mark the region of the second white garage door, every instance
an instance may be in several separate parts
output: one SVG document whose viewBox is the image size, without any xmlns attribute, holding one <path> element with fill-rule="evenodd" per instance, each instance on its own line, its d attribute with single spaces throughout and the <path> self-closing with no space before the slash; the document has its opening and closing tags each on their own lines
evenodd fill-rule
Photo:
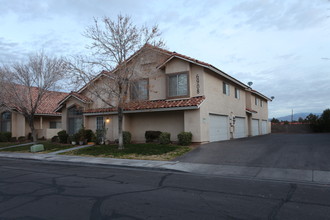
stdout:
<svg viewBox="0 0 330 220">
<path fill-rule="evenodd" d="M 262 125 L 261 123 L 262 130 L 262 134 L 267 134 L 267 121 L 266 120 L 262 120 Z"/>
<path fill-rule="evenodd" d="M 241 138 L 246 137 L 245 126 L 245 118 L 241 118 L 237 117 L 235 119 L 235 123 L 234 138 Z"/>
<path fill-rule="evenodd" d="M 252 119 L 252 136 L 260 135 L 259 134 L 259 120 L 257 119 Z"/>
<path fill-rule="evenodd" d="M 209 117 L 209 134 L 210 142 L 225 140 L 227 140 L 229 139 L 228 135 L 229 131 L 228 120 L 228 116 L 223 116 L 210 114 Z"/>
</svg>

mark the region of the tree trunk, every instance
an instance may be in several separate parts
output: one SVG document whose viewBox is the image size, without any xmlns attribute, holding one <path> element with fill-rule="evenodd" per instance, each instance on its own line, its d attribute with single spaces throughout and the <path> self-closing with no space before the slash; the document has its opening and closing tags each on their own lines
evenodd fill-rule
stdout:
<svg viewBox="0 0 330 220">
<path fill-rule="evenodd" d="M 122 150 L 123 148 L 124 150 L 123 137 L 123 109 L 120 107 L 118 107 L 118 133 L 119 139 L 118 137 L 119 143 L 118 149 Z"/>
<path fill-rule="evenodd" d="M 28 120 L 28 121 L 31 132 L 32 140 L 34 142 L 38 141 L 37 140 L 35 129 L 34 124 L 34 116 L 29 116 L 25 118 Z"/>
</svg>

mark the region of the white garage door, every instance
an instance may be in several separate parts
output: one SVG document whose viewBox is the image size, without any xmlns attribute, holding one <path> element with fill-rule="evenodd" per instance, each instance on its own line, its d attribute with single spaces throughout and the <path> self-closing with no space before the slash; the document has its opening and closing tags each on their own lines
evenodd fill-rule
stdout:
<svg viewBox="0 0 330 220">
<path fill-rule="evenodd" d="M 252 119 L 252 136 L 260 135 L 259 134 L 259 120 L 257 119 Z"/>
<path fill-rule="evenodd" d="M 234 138 L 241 138 L 246 137 L 245 128 L 245 118 L 240 118 L 236 117 L 235 119 L 235 123 Z"/>
<path fill-rule="evenodd" d="M 210 114 L 209 117 L 209 126 L 210 142 L 216 141 L 227 140 L 229 139 L 228 136 L 229 131 L 227 130 L 229 129 L 228 122 L 228 116 L 222 116 Z"/>
<path fill-rule="evenodd" d="M 266 120 L 262 120 L 262 125 L 261 123 L 262 129 L 262 134 L 267 134 L 267 121 Z"/>
</svg>

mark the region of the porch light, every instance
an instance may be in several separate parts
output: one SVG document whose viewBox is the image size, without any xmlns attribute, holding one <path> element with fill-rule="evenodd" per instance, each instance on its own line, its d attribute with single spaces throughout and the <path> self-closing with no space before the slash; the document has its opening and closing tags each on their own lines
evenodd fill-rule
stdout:
<svg viewBox="0 0 330 220">
<path fill-rule="evenodd" d="M 111 120 L 108 116 L 105 121 L 108 125 L 109 124 Z"/>
</svg>

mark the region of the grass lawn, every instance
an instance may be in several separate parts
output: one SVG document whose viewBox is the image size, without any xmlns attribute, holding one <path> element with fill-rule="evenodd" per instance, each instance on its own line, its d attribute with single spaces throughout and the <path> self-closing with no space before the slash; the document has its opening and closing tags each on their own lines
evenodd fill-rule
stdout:
<svg viewBox="0 0 330 220">
<path fill-rule="evenodd" d="M 48 153 L 61 150 L 66 149 L 73 147 L 75 147 L 70 144 L 63 144 L 48 142 L 37 142 L 44 145 L 45 151 L 39 152 L 42 153 Z M 4 149 L 0 149 L 0 151 L 13 152 L 20 152 L 29 153 L 30 151 L 30 147 L 33 145 L 28 145 L 24 146 L 16 147 Z M 11 145 L 13 145 L 12 143 Z M 9 144 L 8 146 L 10 146 Z"/>
<path fill-rule="evenodd" d="M 192 148 L 184 146 L 171 145 L 149 144 L 126 144 L 124 150 L 118 150 L 118 145 L 97 145 L 89 147 L 63 153 L 61 154 L 72 155 L 87 156 L 106 157 L 126 159 L 130 159 L 153 160 L 171 160 L 183 154 L 192 150 Z"/>
<path fill-rule="evenodd" d="M 0 142 L 0 148 L 3 147 L 12 146 L 20 144 L 19 142 Z"/>
</svg>

